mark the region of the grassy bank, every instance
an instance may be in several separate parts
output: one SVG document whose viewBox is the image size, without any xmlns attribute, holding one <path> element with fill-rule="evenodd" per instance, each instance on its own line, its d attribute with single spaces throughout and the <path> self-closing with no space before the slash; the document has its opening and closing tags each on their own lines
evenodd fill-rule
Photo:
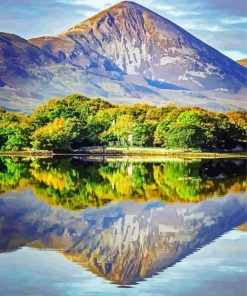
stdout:
<svg viewBox="0 0 247 296">
<path fill-rule="evenodd" d="M 247 153 L 245 152 L 203 152 L 199 151 L 183 150 L 169 150 L 161 148 L 106 148 L 106 154 L 116 154 L 126 156 L 162 156 L 171 157 L 192 158 L 226 158 L 243 157 L 247 157 Z"/>
<path fill-rule="evenodd" d="M 33 151 L 12 151 L 0 152 L 0 156 L 6 156 L 29 157 L 50 157 L 62 155 L 67 156 L 65 155 L 89 156 L 94 157 L 101 156 L 120 158 L 134 157 L 137 159 L 141 160 L 146 157 L 148 158 L 152 157 L 157 158 L 157 157 L 176 158 L 247 158 L 247 152 L 206 152 L 186 150 L 169 150 L 161 148 L 133 148 L 135 147 L 127 148 L 115 148 L 109 147 L 105 148 L 101 147 L 86 147 L 78 151 L 73 152 L 56 153 L 47 150 Z"/>
<path fill-rule="evenodd" d="M 55 154 L 51 151 L 45 150 L 42 150 L 38 151 L 2 151 L 0 152 L 0 156 L 8 156 L 25 157 L 51 157 Z"/>
<path fill-rule="evenodd" d="M 198 151 L 191 149 L 175 150 L 160 148 L 150 148 L 128 147 L 130 148 L 108 147 L 106 148 L 97 146 L 99 147 L 85 147 L 73 154 L 80 155 L 90 155 L 94 156 L 97 155 L 102 156 L 104 155 L 108 157 L 111 156 L 124 158 L 133 156 L 133 157 L 142 159 L 144 157 L 157 157 L 162 156 L 160 157 L 175 158 L 235 158 L 233 157 L 240 158 L 247 158 L 247 152 L 206 152 Z"/>
</svg>

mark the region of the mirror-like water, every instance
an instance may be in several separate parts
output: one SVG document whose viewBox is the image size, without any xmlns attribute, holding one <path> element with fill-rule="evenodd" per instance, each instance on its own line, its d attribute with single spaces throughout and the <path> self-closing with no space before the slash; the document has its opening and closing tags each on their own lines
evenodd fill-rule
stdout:
<svg viewBox="0 0 247 296">
<path fill-rule="evenodd" d="M 238 159 L 232 160 L 184 160 L 148 161 L 138 162 L 129 160 L 91 161 L 73 158 L 24 160 L 1 158 L 0 163 L 0 255 L 0 295 L 7 295 L 117 295 L 244 295 L 247 291 L 246 286 L 247 262 L 246 257 L 247 237 L 244 226 L 234 229 L 246 222 L 246 161 Z M 129 287 L 132 289 L 122 289 L 118 287 Z"/>
</svg>

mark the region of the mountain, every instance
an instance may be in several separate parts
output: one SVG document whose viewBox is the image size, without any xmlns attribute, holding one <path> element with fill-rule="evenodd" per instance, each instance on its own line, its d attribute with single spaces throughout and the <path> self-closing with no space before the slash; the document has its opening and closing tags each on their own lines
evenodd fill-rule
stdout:
<svg viewBox="0 0 247 296">
<path fill-rule="evenodd" d="M 135 3 L 125 1 L 112 7 L 81 23 L 59 35 L 60 39 L 68 38 L 78 43 L 83 47 L 94 50 L 111 59 L 121 70 L 130 75 L 143 75 L 150 80 L 156 80 L 181 86 L 190 89 L 211 89 L 224 88 L 232 90 L 237 90 L 246 84 L 246 72 L 237 64 L 233 61 L 199 40 L 170 21 L 143 7 Z"/>
<path fill-rule="evenodd" d="M 79 92 L 89 96 L 100 96 L 115 100 L 125 98 L 135 98 L 144 99 L 154 104 L 172 101 L 179 104 L 194 104 L 215 109 L 236 107 L 235 98 L 243 99 L 246 86 L 247 69 L 196 38 L 175 24 L 138 4 L 132 2 L 124 1 L 105 10 L 71 28 L 55 37 L 47 36 L 25 40 L 15 35 L 0 33 L 0 50 L 1 56 L 0 79 L 0 103 L 10 109 L 15 109 L 18 104 L 27 108 L 31 109 L 36 105 L 47 100 L 52 96 L 62 96 L 72 93 Z M 218 100 L 226 97 L 226 102 Z M 130 99 L 123 99 L 124 104 Z"/>
<path fill-rule="evenodd" d="M 245 67 L 247 67 L 247 59 L 244 59 L 236 61 L 241 65 Z"/>
</svg>

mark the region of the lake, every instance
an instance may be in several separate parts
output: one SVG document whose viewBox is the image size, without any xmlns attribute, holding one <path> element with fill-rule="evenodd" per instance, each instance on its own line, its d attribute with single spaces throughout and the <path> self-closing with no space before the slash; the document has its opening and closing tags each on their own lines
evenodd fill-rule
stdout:
<svg viewBox="0 0 247 296">
<path fill-rule="evenodd" d="M 193 160 L 152 158 L 140 159 L 70 157 L 47 159 L 24 159 L 1 157 L 0 165 L 0 295 L 70 295 L 162 295 L 243 296 L 247 294 L 247 228 L 246 159 L 199 159 Z"/>
</svg>

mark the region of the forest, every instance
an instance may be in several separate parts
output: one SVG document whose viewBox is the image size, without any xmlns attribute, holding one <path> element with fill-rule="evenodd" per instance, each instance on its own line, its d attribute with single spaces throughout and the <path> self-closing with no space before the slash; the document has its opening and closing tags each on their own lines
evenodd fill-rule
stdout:
<svg viewBox="0 0 247 296">
<path fill-rule="evenodd" d="M 29 115 L 0 109 L 0 151 L 46 150 L 53 151 L 72 151 L 84 146 L 128 147 L 162 147 L 168 149 L 183 149 L 190 148 L 202 151 L 230 151 L 236 148 L 244 150 L 246 146 L 247 132 L 247 124 L 246 111 L 230 111 L 223 113 L 209 111 L 198 107 L 183 107 L 171 104 L 161 107 L 157 107 L 146 104 L 122 105 L 113 104 L 99 98 L 90 99 L 82 95 L 75 94 L 62 98 L 55 98 L 38 107 Z"/>
</svg>

